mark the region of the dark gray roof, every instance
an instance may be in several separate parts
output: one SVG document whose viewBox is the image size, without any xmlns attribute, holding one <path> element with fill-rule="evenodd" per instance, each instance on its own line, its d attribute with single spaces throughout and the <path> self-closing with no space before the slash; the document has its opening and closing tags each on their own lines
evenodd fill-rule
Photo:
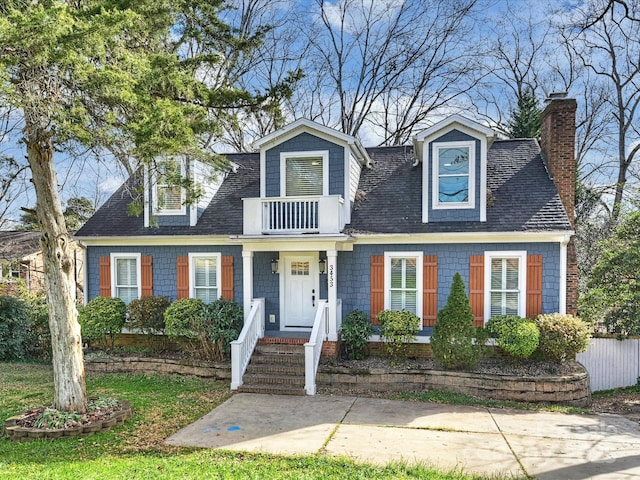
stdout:
<svg viewBox="0 0 640 480">
<path fill-rule="evenodd" d="M 37 231 L 0 231 L 0 258 L 13 260 L 22 258 L 26 256 L 41 251 L 39 241 L 41 233 Z"/>
<path fill-rule="evenodd" d="M 552 180 L 547 171 L 536 140 L 495 140 L 488 152 L 487 186 L 488 190 L 487 222 L 438 222 L 422 223 L 422 163 L 414 166 L 413 148 L 409 146 L 368 148 L 368 153 L 374 162 L 373 169 L 363 168 L 355 208 L 346 231 L 353 233 L 418 233 L 441 232 L 502 232 L 572 230 Z M 218 191 L 194 227 L 144 227 L 142 215 L 138 217 L 127 215 L 127 205 L 132 201 L 132 193 L 141 181 L 140 175 L 133 176 L 113 195 L 75 235 L 82 237 L 101 236 L 228 235 L 242 235 L 242 198 L 260 197 L 259 153 L 227 154 L 230 161 L 237 165 L 237 172 L 229 172 Z"/>
<path fill-rule="evenodd" d="M 369 154 L 375 164 L 373 169 L 362 169 L 359 197 L 365 199 L 356 203 L 348 231 L 356 233 L 505 232 L 531 231 L 572 230 L 554 184 L 546 170 L 537 142 L 532 139 L 494 141 L 488 152 L 487 179 L 488 198 L 486 222 L 436 222 L 422 223 L 422 162 L 415 167 L 411 147 L 384 147 L 368 149 Z"/>
</svg>

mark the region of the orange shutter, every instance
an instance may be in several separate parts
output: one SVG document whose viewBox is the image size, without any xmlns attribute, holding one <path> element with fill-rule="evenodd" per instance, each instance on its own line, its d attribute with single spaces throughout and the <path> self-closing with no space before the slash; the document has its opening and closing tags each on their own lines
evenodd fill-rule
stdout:
<svg viewBox="0 0 640 480">
<path fill-rule="evenodd" d="M 110 256 L 100 256 L 99 259 L 99 295 L 103 297 L 111 297 L 111 275 Z"/>
<path fill-rule="evenodd" d="M 189 260 L 188 256 L 177 256 L 177 269 L 176 273 L 177 285 L 177 299 L 188 298 L 189 296 Z"/>
<path fill-rule="evenodd" d="M 377 317 L 378 313 L 384 309 L 384 255 L 379 256 L 371 256 L 370 273 L 370 315 L 372 323 L 376 325 L 378 324 Z"/>
<path fill-rule="evenodd" d="M 469 278 L 469 299 L 474 317 L 473 325 L 477 327 L 484 325 L 484 255 L 470 255 Z"/>
<path fill-rule="evenodd" d="M 542 255 L 527 255 L 527 267 L 526 280 L 527 284 L 526 299 L 526 318 L 533 318 L 542 313 Z"/>
<path fill-rule="evenodd" d="M 222 276 L 221 283 L 221 295 L 223 299 L 228 300 L 234 300 L 234 277 L 233 260 L 233 256 L 222 256 L 221 275 Z"/>
<path fill-rule="evenodd" d="M 437 256 L 423 256 L 423 326 L 435 326 L 438 310 L 438 302 L 437 279 L 438 275 Z"/>
<path fill-rule="evenodd" d="M 141 297 L 149 296 L 153 296 L 153 281 L 152 260 L 152 256 L 141 256 Z"/>
</svg>

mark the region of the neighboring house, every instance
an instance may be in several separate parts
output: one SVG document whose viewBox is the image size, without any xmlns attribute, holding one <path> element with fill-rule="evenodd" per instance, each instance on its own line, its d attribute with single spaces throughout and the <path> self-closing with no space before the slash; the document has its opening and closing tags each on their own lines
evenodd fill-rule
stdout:
<svg viewBox="0 0 640 480">
<path fill-rule="evenodd" d="M 17 280 L 22 280 L 28 291 L 35 294 L 41 294 L 44 289 L 44 268 L 42 251 L 39 243 L 41 232 L 37 231 L 0 231 L 0 278 L 7 293 L 13 293 L 17 284 Z M 79 302 L 83 300 L 83 289 L 82 282 L 84 275 L 83 267 L 84 259 L 84 251 L 74 241 L 73 246 L 73 259 L 75 266 L 75 274 L 77 285 L 77 293 Z"/>
<path fill-rule="evenodd" d="M 162 182 L 167 168 L 179 169 L 197 181 L 207 173 L 202 165 L 186 160 L 164 163 L 157 173 L 146 171 L 129 179 L 76 234 L 87 248 L 87 300 L 99 295 L 121 297 L 126 301 L 145 295 L 166 295 L 172 298 L 197 297 L 209 301 L 219 297 L 232 298 L 243 304 L 248 315 L 254 299 L 265 298 L 262 313 L 267 334 L 311 331 L 319 306 L 326 314 L 325 341 L 336 342 L 343 315 L 357 308 L 369 313 L 374 324 L 381 309 L 407 309 L 422 318 L 421 342 L 427 342 L 438 312 L 445 305 L 454 273 L 460 272 L 467 286 L 477 326 L 495 314 L 515 314 L 529 317 L 548 312 L 575 312 L 577 272 L 573 245 L 575 100 L 557 96 L 549 101 L 542 118 L 542 139 L 499 140 L 492 129 L 460 116 L 450 116 L 416 135 L 412 146 L 364 148 L 356 138 L 306 120 L 299 120 L 257 141 L 257 153 L 227 154 L 233 168 L 217 181 L 203 182 L 205 193 L 197 205 L 185 205 L 185 191 Z M 144 214 L 137 218 L 126 215 L 132 192 L 141 186 L 144 190 Z"/>
</svg>

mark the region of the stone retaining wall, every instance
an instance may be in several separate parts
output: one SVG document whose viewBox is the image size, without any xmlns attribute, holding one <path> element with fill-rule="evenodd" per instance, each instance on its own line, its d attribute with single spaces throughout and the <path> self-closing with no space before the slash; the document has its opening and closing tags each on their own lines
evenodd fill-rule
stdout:
<svg viewBox="0 0 640 480">
<path fill-rule="evenodd" d="M 205 361 L 186 359 L 169 359 L 142 357 L 106 357 L 104 358 L 97 358 L 85 359 L 85 370 L 89 373 L 130 373 L 153 374 L 169 374 L 192 375 L 205 378 L 212 378 L 231 381 L 231 368 L 229 363 L 220 363 Z"/>
<path fill-rule="evenodd" d="M 481 398 L 507 401 L 555 403 L 578 406 L 587 406 L 591 402 L 588 373 L 579 365 L 580 372 L 574 374 L 542 377 L 524 377 L 414 368 L 380 368 L 362 369 L 325 365 L 320 365 L 317 379 L 319 390 L 325 389 L 342 392 L 346 394 L 378 392 L 417 392 L 435 389 L 470 395 Z M 157 373 L 191 375 L 208 378 L 230 381 L 230 365 L 226 363 L 207 362 L 182 359 L 160 359 L 140 357 L 114 357 L 110 358 L 86 359 L 85 368 L 88 373 L 125 373 L 129 372 L 151 374 Z"/>
<path fill-rule="evenodd" d="M 353 393 L 378 392 L 416 392 L 435 389 L 464 394 L 485 399 L 505 400 L 524 402 L 544 402 L 578 406 L 587 406 L 591 402 L 588 373 L 580 366 L 581 372 L 573 374 L 543 377 L 525 377 L 413 368 L 409 369 L 397 368 L 382 368 L 358 369 L 336 366 L 322 366 L 318 375 L 318 387 Z"/>
</svg>

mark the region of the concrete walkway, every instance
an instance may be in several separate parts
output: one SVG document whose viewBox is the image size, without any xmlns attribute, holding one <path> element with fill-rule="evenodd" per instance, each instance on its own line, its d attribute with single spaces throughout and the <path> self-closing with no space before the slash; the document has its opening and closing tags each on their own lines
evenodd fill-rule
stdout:
<svg viewBox="0 0 640 480">
<path fill-rule="evenodd" d="M 618 415 L 571 415 L 556 413 L 460 406 L 367 398 L 319 395 L 310 397 L 250 394 L 235 395 L 207 415 L 168 438 L 166 444 L 291 455 L 319 453 L 336 456 L 347 456 L 359 461 L 383 465 L 392 461 L 418 462 L 446 470 L 460 468 L 469 473 L 510 475 L 516 477 L 528 476 L 539 479 L 640 479 L 640 425 Z"/>
</svg>

